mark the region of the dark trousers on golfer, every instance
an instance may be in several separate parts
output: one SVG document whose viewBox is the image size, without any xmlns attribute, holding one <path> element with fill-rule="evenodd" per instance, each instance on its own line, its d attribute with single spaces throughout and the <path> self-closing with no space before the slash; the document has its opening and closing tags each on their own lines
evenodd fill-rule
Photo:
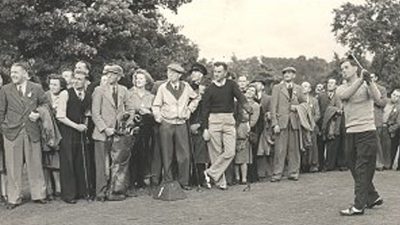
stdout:
<svg viewBox="0 0 400 225">
<path fill-rule="evenodd" d="M 173 124 L 163 121 L 160 125 L 160 137 L 161 151 L 163 163 L 164 172 L 163 177 L 163 182 L 169 182 L 174 180 L 173 172 L 173 168 L 174 156 L 176 157 L 178 175 L 177 179 L 180 184 L 185 186 L 189 184 L 190 162 L 190 156 L 188 131 L 186 123 L 184 124 Z"/>
<path fill-rule="evenodd" d="M 378 140 L 377 136 L 376 131 L 364 131 L 366 132 L 350 133 L 346 133 L 345 142 L 345 146 L 346 158 L 348 167 L 351 171 L 355 184 L 355 194 L 354 207 L 358 209 L 364 209 L 368 205 L 373 203 L 379 196 L 375 188 L 373 183 L 373 179 L 375 171 L 377 150 L 378 146 Z"/>
<path fill-rule="evenodd" d="M 87 185 L 88 178 L 87 175 L 87 166 L 85 169 L 85 163 L 84 159 L 87 158 L 82 154 L 85 154 L 84 147 L 85 142 L 83 134 L 74 129 L 63 124 L 59 124 L 60 131 L 63 138 L 60 144 L 60 174 L 61 194 L 61 198 L 68 201 L 84 197 L 88 194 Z"/>
</svg>

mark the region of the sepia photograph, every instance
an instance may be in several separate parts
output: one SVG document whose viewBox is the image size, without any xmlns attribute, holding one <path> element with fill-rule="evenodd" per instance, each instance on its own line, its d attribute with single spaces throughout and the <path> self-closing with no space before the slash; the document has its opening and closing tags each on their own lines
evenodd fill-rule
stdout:
<svg viewBox="0 0 400 225">
<path fill-rule="evenodd" d="M 0 225 L 320 225 L 400 225 L 400 44 L 400 0 L 0 0 Z"/>
</svg>

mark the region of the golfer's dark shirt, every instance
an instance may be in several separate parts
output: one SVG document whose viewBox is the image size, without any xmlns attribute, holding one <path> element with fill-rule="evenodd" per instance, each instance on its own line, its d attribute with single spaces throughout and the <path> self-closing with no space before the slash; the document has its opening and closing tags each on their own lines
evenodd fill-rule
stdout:
<svg viewBox="0 0 400 225">
<path fill-rule="evenodd" d="M 238 86 L 234 81 L 230 80 L 226 80 L 225 84 L 221 86 L 217 86 L 214 82 L 210 85 L 204 94 L 202 99 L 203 103 L 202 118 L 202 125 L 204 128 L 208 128 L 208 118 L 210 113 L 234 113 L 234 101 L 235 97 L 238 100 L 239 104 L 243 105 L 247 112 L 251 112 L 251 108 L 247 101 L 247 100 L 240 90 Z"/>
</svg>

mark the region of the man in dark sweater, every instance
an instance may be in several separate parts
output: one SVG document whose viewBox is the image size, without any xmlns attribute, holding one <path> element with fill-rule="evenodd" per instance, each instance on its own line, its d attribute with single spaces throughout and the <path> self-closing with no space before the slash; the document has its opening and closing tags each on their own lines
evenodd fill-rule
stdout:
<svg viewBox="0 0 400 225">
<path fill-rule="evenodd" d="M 252 110 L 246 99 L 235 82 L 231 80 L 226 79 L 227 70 L 227 66 L 225 63 L 217 62 L 214 65 L 214 81 L 206 91 L 203 97 L 203 103 L 202 124 L 204 127 L 203 138 L 208 142 L 208 146 L 211 163 L 211 167 L 204 172 L 206 183 L 208 188 L 211 188 L 210 182 L 212 177 L 219 189 L 226 190 L 227 186 L 224 174 L 225 171 L 231 162 L 235 155 L 236 139 L 235 120 L 233 116 L 234 104 L 235 97 L 239 103 L 250 113 Z"/>
</svg>

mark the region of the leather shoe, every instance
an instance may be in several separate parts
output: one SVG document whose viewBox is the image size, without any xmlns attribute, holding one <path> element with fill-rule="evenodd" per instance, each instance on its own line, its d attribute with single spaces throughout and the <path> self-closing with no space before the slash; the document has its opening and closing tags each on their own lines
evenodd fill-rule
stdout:
<svg viewBox="0 0 400 225">
<path fill-rule="evenodd" d="M 17 204 L 7 203 L 6 208 L 6 209 L 11 210 L 19 206 L 19 204 Z"/>
<path fill-rule="evenodd" d="M 47 204 L 48 202 L 47 201 L 43 199 L 38 199 L 40 200 L 35 200 L 32 202 L 39 204 Z"/>
<path fill-rule="evenodd" d="M 228 190 L 228 187 L 226 186 L 217 186 L 218 189 L 224 191 Z"/>
<path fill-rule="evenodd" d="M 76 204 L 77 202 L 77 201 L 73 199 L 71 200 L 64 200 L 65 203 L 70 204 Z"/>
<path fill-rule="evenodd" d="M 378 197 L 372 204 L 368 205 L 367 204 L 367 208 L 372 209 L 373 207 L 382 205 L 384 202 L 382 198 Z"/>
<path fill-rule="evenodd" d="M 361 210 L 357 210 L 353 205 L 352 207 L 340 211 L 340 215 L 345 216 L 349 216 L 362 215 L 364 214 L 364 210 L 363 209 Z"/>
<path fill-rule="evenodd" d="M 292 177 L 288 177 L 288 180 L 294 181 L 298 181 L 299 178 L 295 176 L 290 176 Z"/>
<path fill-rule="evenodd" d="M 270 180 L 270 182 L 278 182 L 281 180 L 278 178 L 272 177 Z"/>
<path fill-rule="evenodd" d="M 183 189 L 187 191 L 193 190 L 191 189 L 193 188 L 187 185 L 182 185 L 182 189 Z"/>
<path fill-rule="evenodd" d="M 96 201 L 104 202 L 106 199 L 106 197 L 104 196 L 97 196 L 96 199 Z"/>
<path fill-rule="evenodd" d="M 108 195 L 106 199 L 109 201 L 121 201 L 126 199 L 126 196 L 121 194 L 112 194 Z"/>
</svg>

